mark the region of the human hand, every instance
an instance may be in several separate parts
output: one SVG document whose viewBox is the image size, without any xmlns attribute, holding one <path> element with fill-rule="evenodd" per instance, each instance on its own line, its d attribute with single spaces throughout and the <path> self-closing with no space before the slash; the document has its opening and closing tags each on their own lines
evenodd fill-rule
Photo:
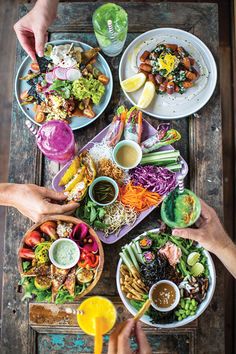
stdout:
<svg viewBox="0 0 236 354">
<path fill-rule="evenodd" d="M 21 213 L 35 222 L 39 222 L 44 216 L 50 215 L 70 213 L 74 211 L 78 207 L 78 203 L 71 203 L 62 205 L 58 204 L 55 204 L 55 202 L 61 202 L 65 200 L 66 196 L 62 192 L 60 193 L 46 188 L 31 184 L 15 184 L 11 186 L 11 205 L 19 210 Z"/>
<path fill-rule="evenodd" d="M 30 56 L 32 60 L 36 60 L 35 53 L 42 57 L 44 53 L 44 45 L 47 40 L 47 30 L 56 17 L 57 6 L 58 2 L 57 0 L 38 0 L 32 10 L 28 14 L 23 17 L 14 25 L 14 29 L 16 33 L 18 39 L 20 43 L 24 49 Z"/>
<path fill-rule="evenodd" d="M 223 249 L 228 247 L 232 242 L 223 227 L 214 209 L 209 206 L 201 199 L 201 215 L 199 219 L 196 223 L 197 229 L 189 228 L 179 229 L 175 229 L 172 231 L 172 235 L 194 240 L 198 242 L 206 249 L 217 255 Z"/>
<path fill-rule="evenodd" d="M 145 334 L 141 326 L 140 322 L 136 322 L 133 318 L 119 324 L 112 333 L 110 337 L 108 349 L 108 354 L 151 354 L 152 352 L 151 348 L 148 342 Z M 136 337 L 138 348 L 135 352 L 131 350 L 129 341 L 132 335 Z"/>
</svg>

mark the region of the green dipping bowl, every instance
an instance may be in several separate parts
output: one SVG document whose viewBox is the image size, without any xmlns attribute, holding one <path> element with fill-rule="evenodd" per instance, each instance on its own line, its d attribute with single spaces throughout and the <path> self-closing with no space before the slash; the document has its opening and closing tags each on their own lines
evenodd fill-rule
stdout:
<svg viewBox="0 0 236 354">
<path fill-rule="evenodd" d="M 177 189 L 169 193 L 165 198 L 162 203 L 161 208 L 161 218 L 165 224 L 172 228 L 186 228 L 192 225 L 197 221 L 200 216 L 201 212 L 201 206 L 199 198 L 190 190 L 186 189 L 181 193 Z"/>
</svg>

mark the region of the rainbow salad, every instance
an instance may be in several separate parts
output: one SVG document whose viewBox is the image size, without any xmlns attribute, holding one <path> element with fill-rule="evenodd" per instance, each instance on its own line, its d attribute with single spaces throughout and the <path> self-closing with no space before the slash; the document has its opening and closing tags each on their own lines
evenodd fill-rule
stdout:
<svg viewBox="0 0 236 354">
<path fill-rule="evenodd" d="M 36 56 L 37 63 L 33 62 L 26 76 L 22 77 L 21 80 L 26 80 L 30 88 L 20 94 L 21 105 L 34 104 L 35 116 L 35 122 L 40 123 L 51 120 L 61 120 L 69 122 L 72 116 L 85 116 L 92 119 L 96 115 L 92 107 L 99 104 L 105 92 L 105 87 L 110 79 L 97 69 L 95 65 L 97 56 L 100 49 L 95 47 L 85 51 L 80 47 L 72 43 L 70 44 L 57 45 L 47 44 L 43 58 Z"/>
</svg>

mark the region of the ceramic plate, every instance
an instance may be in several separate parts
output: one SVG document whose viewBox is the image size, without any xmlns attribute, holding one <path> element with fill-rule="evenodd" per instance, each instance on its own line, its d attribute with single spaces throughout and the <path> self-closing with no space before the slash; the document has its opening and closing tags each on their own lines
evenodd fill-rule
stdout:
<svg viewBox="0 0 236 354">
<path fill-rule="evenodd" d="M 113 86 L 113 80 L 111 71 L 108 64 L 102 55 L 99 53 L 97 57 L 97 61 L 95 66 L 108 77 L 110 78 L 109 84 L 105 88 L 105 93 L 99 105 L 94 105 L 93 108 L 96 114 L 95 118 L 91 119 L 85 117 L 72 117 L 70 125 L 73 130 L 79 129 L 84 127 L 93 122 L 103 113 L 109 102 L 112 94 Z M 18 103 L 21 109 L 28 119 L 29 118 L 34 124 L 41 125 L 34 120 L 35 113 L 33 110 L 33 104 L 24 106 L 20 105 L 20 94 L 24 91 L 30 88 L 30 87 L 25 80 L 20 80 L 21 77 L 25 76 L 30 68 L 30 64 L 32 63 L 31 57 L 27 56 L 22 63 L 17 73 L 15 81 L 15 92 Z M 57 40 L 48 43 L 55 45 L 67 44 L 74 43 L 80 46 L 85 50 L 93 48 L 87 44 L 78 41 L 70 40 Z"/>
<path fill-rule="evenodd" d="M 171 28 L 161 28 L 152 30 L 145 33 L 136 38 L 126 49 L 121 59 L 119 69 L 119 76 L 120 82 L 132 76 L 137 73 L 140 62 L 140 55 L 146 50 L 150 51 L 155 48 L 157 44 L 164 43 L 176 44 L 185 48 L 196 61 L 196 65 L 201 73 L 200 77 L 192 88 L 190 88 L 182 95 L 175 93 L 171 95 L 165 94 L 156 94 L 150 105 L 143 111 L 148 114 L 156 118 L 167 119 L 174 119 L 186 117 L 196 112 L 206 104 L 214 92 L 217 80 L 217 68 L 212 54 L 206 45 L 197 37 L 188 32 L 182 30 Z M 138 91 L 129 93 L 124 92 L 126 96 L 133 105 L 136 105 L 143 89 L 142 86 Z"/>
<path fill-rule="evenodd" d="M 150 317 L 146 315 L 142 316 L 141 321 L 147 325 L 159 328 L 174 328 L 183 326 L 193 321 L 201 315 L 206 309 L 210 303 L 213 296 L 215 290 L 216 280 L 216 276 L 215 267 L 211 256 L 208 251 L 204 250 L 204 253 L 207 258 L 208 265 L 209 271 L 209 287 L 207 292 L 206 297 L 203 301 L 199 306 L 195 315 L 188 317 L 180 321 L 176 321 L 171 323 L 165 324 L 153 324 Z M 120 269 L 122 262 L 121 258 L 118 263 L 116 275 L 116 281 L 118 292 L 124 305 L 134 317 L 138 311 L 132 306 L 124 294 L 121 289 L 120 282 Z M 158 232 L 160 229 L 154 229 L 147 231 L 140 235 L 136 238 L 137 240 L 140 236 L 144 236 L 148 232 Z"/>
<path fill-rule="evenodd" d="M 137 218 L 135 223 L 130 226 L 123 226 L 120 231 L 118 235 L 114 234 L 110 234 L 108 237 L 101 231 L 95 231 L 99 237 L 104 243 L 111 244 L 116 242 L 123 237 L 142 221 L 146 217 L 157 207 L 155 205 L 147 210 L 141 212 Z M 52 186 L 54 190 L 60 192 L 64 190 L 63 187 L 59 186 L 59 183 L 66 170 L 69 166 L 71 162 L 68 162 L 57 174 L 54 178 L 52 182 Z M 104 129 L 88 143 L 82 148 L 80 152 L 84 150 L 88 150 L 92 147 L 94 142 L 101 142 L 105 136 L 109 127 L 109 125 Z M 156 133 L 156 129 L 150 124 L 145 120 L 143 118 L 143 125 L 142 140 L 144 140 Z M 185 160 L 181 156 L 182 168 L 180 173 L 184 178 L 188 172 L 188 166 Z M 174 148 L 170 145 L 168 146 L 164 146 L 159 150 L 173 150 Z"/>
</svg>

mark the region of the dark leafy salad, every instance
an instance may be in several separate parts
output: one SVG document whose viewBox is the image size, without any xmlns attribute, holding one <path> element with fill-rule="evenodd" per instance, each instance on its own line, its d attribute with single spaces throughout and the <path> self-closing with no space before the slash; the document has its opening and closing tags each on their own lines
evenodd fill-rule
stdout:
<svg viewBox="0 0 236 354">
<path fill-rule="evenodd" d="M 170 311 L 164 312 L 157 311 L 152 305 L 146 313 L 154 324 L 169 323 L 182 320 L 190 316 L 195 315 L 199 306 L 204 300 L 207 294 L 209 283 L 209 276 L 208 261 L 203 248 L 191 240 L 184 239 L 172 236 L 170 230 L 164 228 L 163 230 L 147 232 L 135 239 L 129 244 L 124 246 L 120 255 L 122 262 L 120 269 L 120 280 L 121 290 L 134 308 L 139 310 L 148 298 L 149 289 L 160 280 L 169 280 L 176 284 L 180 291 L 180 300 L 176 308 Z"/>
<path fill-rule="evenodd" d="M 36 122 L 41 123 L 54 119 L 64 120 L 70 122 L 71 117 L 76 116 L 85 116 L 89 118 L 95 118 L 95 113 L 92 106 L 99 104 L 105 92 L 105 87 L 110 79 L 97 69 L 95 65 L 99 48 L 93 48 L 86 51 L 73 44 L 67 44 L 54 46 L 49 43 L 46 47 L 44 57 L 41 58 L 37 56 L 37 63 L 32 63 L 31 67 L 26 76 L 20 79 L 25 80 L 29 86 L 29 89 L 21 93 L 22 105 L 34 103 L 34 109 L 36 113 L 35 118 Z"/>
<path fill-rule="evenodd" d="M 182 94 L 189 88 L 192 87 L 199 76 L 199 73 L 196 68 L 195 61 L 184 48 L 175 44 L 166 44 L 158 44 L 151 52 L 147 51 L 143 52 L 140 58 L 141 63 L 139 67 L 140 72 L 143 72 L 147 76 L 149 81 L 153 82 L 158 93 L 163 94 L 161 93 L 173 94 L 174 92 Z"/>
<path fill-rule="evenodd" d="M 75 224 L 63 221 L 46 221 L 36 229 L 30 232 L 25 236 L 23 247 L 20 248 L 19 252 L 22 268 L 20 285 L 23 287 L 24 293 L 23 300 L 33 298 L 38 302 L 54 302 L 58 304 L 76 300 L 93 282 L 97 276 L 97 271 L 100 264 L 100 257 L 98 244 L 95 238 L 91 233 L 87 225 L 83 223 Z M 49 249 L 54 241 L 63 238 L 69 238 L 75 242 L 80 250 L 80 258 L 78 262 L 74 267 L 66 269 L 59 268 L 52 264 L 49 257 Z"/>
</svg>

